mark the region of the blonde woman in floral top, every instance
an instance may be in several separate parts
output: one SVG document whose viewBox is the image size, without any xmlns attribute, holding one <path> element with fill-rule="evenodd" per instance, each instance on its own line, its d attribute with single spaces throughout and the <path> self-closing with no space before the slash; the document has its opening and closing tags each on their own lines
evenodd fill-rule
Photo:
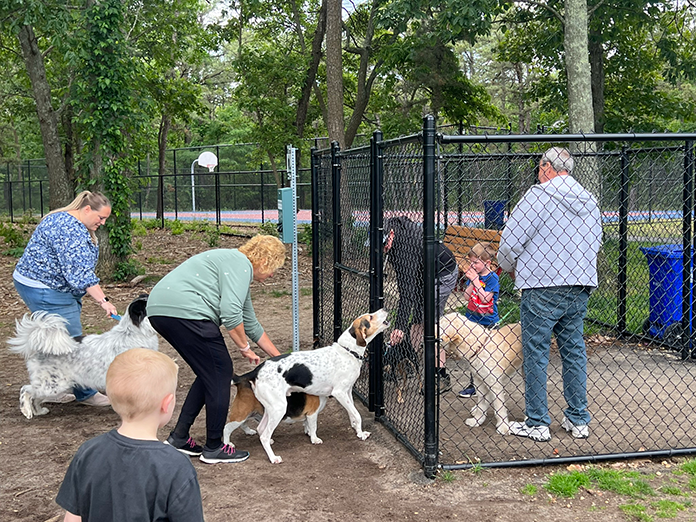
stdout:
<svg viewBox="0 0 696 522">
<path fill-rule="evenodd" d="M 53 211 L 44 217 L 35 230 L 13 274 L 14 285 L 23 301 L 32 312 L 41 310 L 57 314 L 66 319 L 69 334 L 74 337 L 82 336 L 81 316 L 82 298 L 86 293 L 98 302 L 107 315 L 117 314 L 117 309 L 108 299 L 99 285 L 99 279 L 95 273 L 99 250 L 96 231 L 111 214 L 111 204 L 103 194 L 83 191 L 67 206 Z M 72 394 L 66 394 L 50 399 L 56 402 L 68 402 L 76 399 L 82 403 L 95 406 L 108 406 L 110 402 L 107 397 L 96 390 L 75 387 Z"/>
</svg>

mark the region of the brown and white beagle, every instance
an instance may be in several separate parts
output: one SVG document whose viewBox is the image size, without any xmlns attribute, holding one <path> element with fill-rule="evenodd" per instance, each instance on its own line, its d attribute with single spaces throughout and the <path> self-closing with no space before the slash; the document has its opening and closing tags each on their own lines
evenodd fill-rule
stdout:
<svg viewBox="0 0 696 522">
<path fill-rule="evenodd" d="M 360 439 L 364 440 L 371 434 L 362 430 L 362 420 L 353 402 L 352 389 L 359 376 L 369 341 L 389 327 L 388 312 L 382 308 L 375 312 L 362 315 L 353 321 L 350 327 L 344 331 L 336 342 L 326 347 L 308 351 L 297 351 L 271 358 L 243 376 L 250 383 L 256 398 L 264 408 L 263 416 L 257 428 L 261 443 L 272 463 L 282 463 L 282 458 L 274 454 L 271 445 L 273 432 L 287 414 L 289 398 L 294 391 L 320 397 L 317 414 L 328 396 L 333 396 L 348 412 L 351 424 Z M 316 413 L 306 416 L 305 430 L 310 435 L 313 443 L 322 443 L 316 435 Z"/>
</svg>

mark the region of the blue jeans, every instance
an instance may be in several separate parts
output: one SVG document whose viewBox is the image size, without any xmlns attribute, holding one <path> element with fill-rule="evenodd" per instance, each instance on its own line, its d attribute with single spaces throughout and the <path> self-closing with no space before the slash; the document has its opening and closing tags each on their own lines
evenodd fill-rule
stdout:
<svg viewBox="0 0 696 522">
<path fill-rule="evenodd" d="M 67 320 L 66 326 L 69 336 L 76 337 L 82 335 L 82 328 L 80 318 L 82 306 L 81 298 L 67 293 L 45 288 L 36 288 L 27 286 L 13 279 L 15 288 L 23 301 L 32 313 L 40 310 L 59 315 Z M 74 386 L 73 393 L 78 401 L 82 401 L 96 394 L 97 390 Z"/>
<path fill-rule="evenodd" d="M 525 379 L 526 422 L 527 426 L 547 426 L 551 424 L 547 399 L 547 374 L 551 337 L 555 333 L 562 362 L 562 373 L 564 396 L 568 407 L 564 411 L 566 418 L 576 425 L 584 425 L 590 423 L 590 416 L 587 410 L 587 359 L 583 333 L 583 321 L 587 311 L 587 305 L 590 293 L 590 288 L 577 286 L 564 286 L 560 287 L 523 289 L 520 309 Z"/>
</svg>

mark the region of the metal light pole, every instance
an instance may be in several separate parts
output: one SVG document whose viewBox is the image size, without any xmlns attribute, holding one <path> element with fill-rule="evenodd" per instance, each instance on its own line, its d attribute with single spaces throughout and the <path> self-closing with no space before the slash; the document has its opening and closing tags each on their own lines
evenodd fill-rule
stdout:
<svg viewBox="0 0 696 522">
<path fill-rule="evenodd" d="M 194 213 L 196 209 L 195 198 L 195 192 L 194 169 L 195 164 L 197 163 L 201 166 L 208 168 L 211 173 L 218 164 L 218 160 L 217 156 L 213 152 L 205 151 L 200 154 L 198 158 L 192 162 L 191 167 L 191 179 L 192 201 L 192 210 Z"/>
</svg>

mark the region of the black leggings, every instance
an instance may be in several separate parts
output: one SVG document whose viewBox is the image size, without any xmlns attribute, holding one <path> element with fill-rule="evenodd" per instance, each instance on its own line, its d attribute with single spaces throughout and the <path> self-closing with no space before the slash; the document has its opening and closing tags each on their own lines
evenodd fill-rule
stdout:
<svg viewBox="0 0 696 522">
<path fill-rule="evenodd" d="M 170 343 L 192 369 L 196 377 L 186 397 L 178 420 L 173 432 L 177 438 L 189 438 L 189 429 L 205 404 L 206 410 L 206 448 L 212 450 L 219 448 L 222 444 L 222 437 L 229 407 L 231 381 L 233 373 L 233 364 L 219 327 L 209 320 L 191 320 L 160 316 L 154 316 L 148 318 L 156 331 Z"/>
</svg>

